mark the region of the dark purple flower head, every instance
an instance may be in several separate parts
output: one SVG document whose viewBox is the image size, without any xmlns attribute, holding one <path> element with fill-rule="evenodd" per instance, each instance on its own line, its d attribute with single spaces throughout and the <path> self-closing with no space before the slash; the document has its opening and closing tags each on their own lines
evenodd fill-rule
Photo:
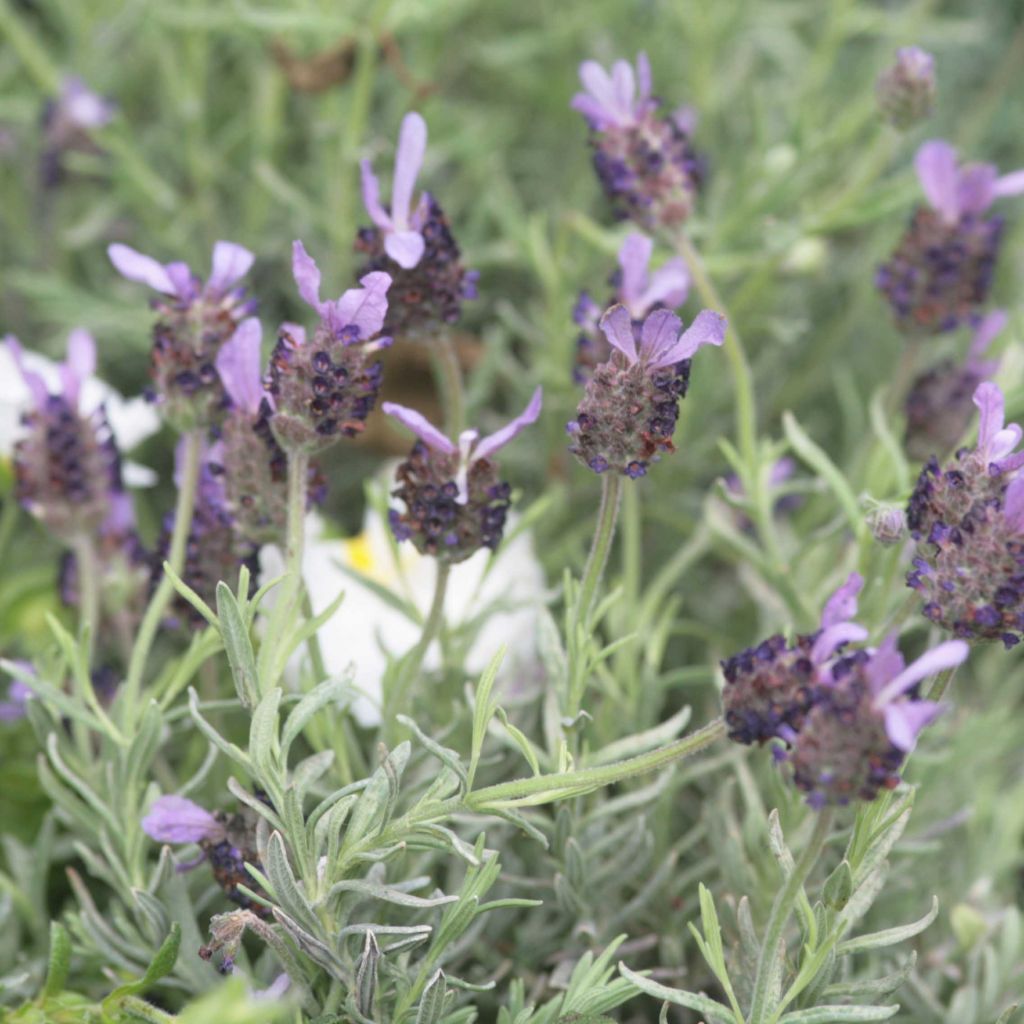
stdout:
<svg viewBox="0 0 1024 1024">
<path fill-rule="evenodd" d="M 642 52 L 637 58 L 636 73 L 626 60 L 616 61 L 610 74 L 592 60 L 582 63 L 579 76 L 586 91 L 576 94 L 571 106 L 582 113 L 590 126 L 595 170 L 617 213 L 650 230 L 678 225 L 689 217 L 703 174 L 702 162 L 690 147 L 689 134 L 693 124 L 692 115 L 658 114 L 659 102 L 651 96 L 650 66 Z"/>
<path fill-rule="evenodd" d="M 212 271 L 205 283 L 182 262 L 163 264 L 120 243 L 109 246 L 108 255 L 115 268 L 125 278 L 147 285 L 159 294 L 152 302 L 157 313 L 151 364 L 156 399 L 169 422 L 182 432 L 213 423 L 225 405 L 225 395 L 216 367 L 217 354 L 241 321 L 255 307 L 238 283 L 252 265 L 254 257 L 247 249 L 232 242 L 219 241 L 213 246 Z"/>
<path fill-rule="evenodd" d="M 910 334 L 934 334 L 947 331 L 976 318 L 987 297 L 999 251 L 1003 223 L 1000 217 L 985 219 L 986 211 L 997 198 L 1024 192 L 1024 170 L 1000 177 L 995 167 L 988 164 L 958 165 L 954 148 L 942 140 L 932 140 L 921 145 L 915 158 L 915 166 L 928 203 L 916 210 L 906 232 L 890 260 L 879 269 L 875 281 L 892 306 L 898 327 Z"/>
<path fill-rule="evenodd" d="M 613 350 L 610 360 L 596 368 L 587 385 L 575 419 L 566 424 L 572 442 L 568 450 L 595 472 L 615 471 L 635 478 L 646 474 L 648 466 L 664 452 L 674 451 L 672 439 L 678 415 L 678 403 L 687 391 L 691 358 L 700 347 L 707 344 L 719 346 L 725 341 L 726 321 L 720 314 L 704 309 L 685 332 L 677 315 L 661 308 L 645 318 L 638 341 L 628 309 L 618 304 L 605 313 L 599 324 Z"/>
<path fill-rule="evenodd" d="M 141 821 L 142 830 L 151 838 L 159 842 L 179 844 L 184 843 L 219 842 L 227 836 L 224 827 L 211 813 L 184 797 L 169 795 L 158 798 L 152 805 L 149 812 Z"/>
<path fill-rule="evenodd" d="M 864 580 L 854 572 L 827 601 L 822 613 L 820 629 L 814 634 L 799 636 L 789 645 L 781 635 L 772 636 L 757 646 L 742 651 L 721 663 L 726 684 L 723 690 L 724 715 L 731 739 L 744 744 L 762 743 L 779 737 L 789 744 L 810 709 L 817 671 L 830 660 L 844 644 L 866 640 L 867 632 L 852 620 L 857 611 L 857 598 Z"/>
<path fill-rule="evenodd" d="M 355 248 L 369 259 L 360 274 L 387 271 L 393 279 L 386 329 L 390 333 L 401 336 L 427 336 L 441 325 L 459 320 L 462 300 L 475 298 L 477 274 L 462 267 L 459 250 L 440 204 L 425 191 L 413 205 L 415 180 L 421 168 L 427 144 L 427 126 L 420 114 L 410 113 L 403 118 L 396 155 L 390 209 L 381 205 L 379 184 L 368 160 L 361 161 L 363 202 L 375 227 L 360 229 Z"/>
<path fill-rule="evenodd" d="M 237 532 L 255 545 L 282 541 L 287 515 L 287 455 L 273 434 L 274 399 L 264 390 L 261 366 L 261 327 L 257 318 L 245 319 L 218 354 L 217 367 L 230 402 L 219 429 L 219 439 L 209 452 L 209 465 L 223 483 L 225 505 Z M 321 496 L 323 479 L 319 469 L 310 466 L 310 501 Z"/>
<path fill-rule="evenodd" d="M 907 753 L 913 749 L 920 731 L 942 713 L 944 706 L 915 696 L 919 682 L 941 671 L 955 667 L 966 659 L 969 647 L 958 639 L 937 646 L 906 667 L 898 649 L 894 633 L 875 651 L 858 651 L 821 668 L 811 698 L 811 708 L 791 741 L 791 750 L 779 753 L 779 759 L 788 762 L 794 783 L 806 793 L 810 806 L 843 805 L 855 800 L 872 801 L 882 789 L 893 789 L 900 780 L 899 771 Z"/>
<path fill-rule="evenodd" d="M 966 360 L 962 364 L 946 359 L 919 376 L 912 384 L 905 402 L 906 421 L 905 446 L 909 455 L 922 461 L 933 454 L 944 454 L 950 451 L 966 431 L 974 410 L 972 399 L 979 384 L 998 369 L 998 360 L 985 360 L 983 356 L 992 342 L 1005 326 L 1008 318 L 1004 310 L 996 310 L 984 317 L 976 327 Z"/>
<path fill-rule="evenodd" d="M 897 49 L 895 63 L 881 73 L 875 86 L 880 109 L 885 117 L 898 129 L 906 130 L 924 119 L 931 113 L 936 93 L 935 61 L 932 55 L 916 46 Z"/>
<path fill-rule="evenodd" d="M 621 302 L 630 314 L 637 343 L 641 340 L 643 321 L 653 311 L 659 309 L 675 310 L 684 304 L 689 293 L 690 275 L 681 257 L 673 257 L 656 270 L 650 271 L 649 266 L 653 250 L 653 241 L 641 233 L 631 233 L 625 238 L 618 252 L 618 270 L 610 277 L 614 291 L 605 307 Z M 602 308 L 584 291 L 579 297 L 572 317 L 581 329 L 577 344 L 576 380 L 584 383 L 598 364 L 607 361 L 611 353 L 611 347 L 598 327 Z"/>
<path fill-rule="evenodd" d="M 318 313 L 319 321 L 310 340 L 302 326 L 283 324 L 270 362 L 269 387 L 274 409 L 270 427 L 283 449 L 313 452 L 329 447 L 341 437 L 354 437 L 365 428 L 365 419 L 374 406 L 381 380 L 381 363 L 374 358 L 379 350 L 391 344 L 391 337 L 378 337 L 388 310 L 388 292 L 392 279 L 388 273 L 374 272 L 361 277 L 362 287 L 348 290 L 336 300 L 320 300 L 321 272 L 300 241 L 293 244 L 293 272 L 300 295 Z"/>
<path fill-rule="evenodd" d="M 59 185 L 65 176 L 64 155 L 69 152 L 100 153 L 99 148 L 93 138 L 93 133 L 108 124 L 114 117 L 116 106 L 88 88 L 82 79 L 76 76 L 66 76 L 62 81 L 58 98 L 47 103 L 43 113 L 43 139 L 41 165 L 42 184 L 47 188 Z"/>
<path fill-rule="evenodd" d="M 406 461 L 397 469 L 398 488 L 391 493 L 404 504 L 404 511 L 392 510 L 389 517 L 394 535 L 399 541 L 410 540 L 419 551 L 451 564 L 463 561 L 482 547 L 496 548 L 502 539 L 511 487 L 500 479 L 493 456 L 539 417 L 543 394 L 538 387 L 523 412 L 500 430 L 482 439 L 476 430 L 465 430 L 455 443 L 416 411 L 394 403 L 384 403 L 383 409 L 414 433 L 418 440 Z"/>
<path fill-rule="evenodd" d="M 66 361 L 59 367 L 61 390 L 50 394 L 42 377 L 26 367 L 21 345 L 12 335 L 4 340 L 18 367 L 35 404 L 23 417 L 24 434 L 15 447 L 16 494 L 20 503 L 57 535 L 67 540 L 76 535 L 95 533 L 110 513 L 114 496 L 121 491 L 121 460 L 103 406 L 88 415 L 81 412 L 80 399 L 83 382 L 93 374 L 96 361 L 95 344 L 88 332 L 78 328 L 69 334 Z"/>
</svg>

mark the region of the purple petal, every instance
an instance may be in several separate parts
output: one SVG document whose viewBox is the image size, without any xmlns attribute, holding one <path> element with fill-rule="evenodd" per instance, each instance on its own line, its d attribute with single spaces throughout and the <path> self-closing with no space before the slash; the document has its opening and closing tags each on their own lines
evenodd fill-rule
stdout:
<svg viewBox="0 0 1024 1024">
<path fill-rule="evenodd" d="M 79 76 L 68 76 L 63 79 L 59 106 L 69 119 L 79 127 L 87 129 L 101 127 L 110 122 L 116 109 L 114 105 L 89 89 Z"/>
<path fill-rule="evenodd" d="M 1024 190 L 1024 170 L 1018 170 L 997 179 L 993 187 L 993 192 L 994 196 L 999 197 L 1021 194 Z"/>
<path fill-rule="evenodd" d="M 616 118 L 616 103 L 615 92 L 612 79 L 603 67 L 595 61 L 585 61 L 580 65 L 579 74 L 581 82 L 586 90 L 596 102 L 601 112 L 602 120 L 615 122 Z"/>
<path fill-rule="evenodd" d="M 71 330 L 68 337 L 66 362 L 59 368 L 65 396 L 72 406 L 77 407 L 82 383 L 94 375 L 96 367 L 96 354 L 95 341 L 89 332 L 81 328 Z"/>
<path fill-rule="evenodd" d="M 827 628 L 838 623 L 850 620 L 857 614 L 857 598 L 863 588 L 864 579 L 854 571 L 826 602 L 821 619 L 822 628 Z"/>
<path fill-rule="evenodd" d="M 1004 398 L 1000 388 L 991 381 L 985 381 L 978 385 L 973 396 L 973 402 L 979 410 L 978 448 L 987 462 L 993 440 L 1002 429 L 1004 421 Z"/>
<path fill-rule="evenodd" d="M 252 415 L 258 413 L 264 393 L 261 380 L 261 326 L 258 318 L 250 317 L 241 322 L 230 339 L 221 348 L 216 359 L 216 366 L 226 391 L 237 408 Z"/>
<path fill-rule="evenodd" d="M 392 220 L 380 203 L 380 191 L 379 182 L 373 171 L 369 160 L 363 159 L 360 164 L 362 193 L 365 208 L 373 223 L 384 230 L 392 227 Z"/>
<path fill-rule="evenodd" d="M 108 256 L 115 269 L 124 277 L 130 280 L 146 284 L 153 289 L 168 295 L 178 295 L 177 289 L 168 274 L 166 268 L 151 257 L 142 254 L 128 246 L 118 243 L 114 243 L 107 247 Z"/>
<path fill-rule="evenodd" d="M 679 339 L 683 323 L 676 314 L 668 310 L 660 309 L 649 314 L 643 324 L 641 334 L 640 357 L 643 362 L 652 368 L 672 364 L 661 362 L 665 355 L 674 349 Z"/>
<path fill-rule="evenodd" d="M 853 622 L 839 622 L 824 628 L 811 648 L 811 661 L 818 666 L 828 660 L 840 645 L 850 642 L 859 642 L 865 640 L 869 635 L 867 630 Z"/>
<path fill-rule="evenodd" d="M 141 825 L 145 833 L 157 842 L 176 843 L 198 842 L 204 840 L 218 841 L 225 836 L 224 826 L 214 816 L 198 805 L 183 797 L 170 795 L 158 798 L 151 807 L 148 815 L 142 819 Z"/>
<path fill-rule="evenodd" d="M 599 326 L 612 346 L 625 356 L 630 365 L 635 364 L 638 358 L 633 330 L 632 319 L 627 309 L 619 303 L 606 310 L 599 322 Z"/>
<path fill-rule="evenodd" d="M 299 324 L 288 322 L 282 322 L 278 329 L 278 335 L 281 336 L 287 334 L 296 347 L 304 347 L 307 343 L 307 337 L 305 327 Z"/>
<path fill-rule="evenodd" d="M 653 249 L 653 241 L 641 233 L 632 233 L 627 236 L 619 250 L 617 259 L 622 272 L 622 281 L 619 291 L 619 296 L 623 304 L 627 306 L 632 314 L 638 312 L 637 319 L 642 318 L 644 312 L 637 309 L 640 297 L 647 285 L 647 269 Z"/>
<path fill-rule="evenodd" d="M 656 364 L 652 364 L 652 369 L 673 365 L 685 359 L 691 358 L 700 347 L 708 344 L 719 346 L 723 344 L 727 328 L 727 321 L 721 314 L 710 310 L 702 310 L 672 348 L 663 354 Z"/>
<path fill-rule="evenodd" d="M 1003 497 L 1003 513 L 1005 521 L 1012 531 L 1016 533 L 1024 532 L 1024 476 L 1017 476 L 1009 484 Z"/>
<path fill-rule="evenodd" d="M 622 121 L 629 121 L 632 117 L 634 109 L 635 91 L 635 80 L 633 68 L 628 61 L 620 60 L 614 63 L 612 71 L 612 81 L 616 108 Z"/>
<path fill-rule="evenodd" d="M 648 286 L 637 302 L 637 310 L 641 316 L 654 305 L 661 304 L 670 309 L 678 308 L 684 304 L 688 295 L 690 282 L 690 275 L 682 259 L 677 257 L 669 260 L 651 274 Z"/>
<path fill-rule="evenodd" d="M 381 330 L 388 308 L 387 293 L 393 278 L 385 272 L 376 271 L 365 275 L 361 280 L 362 288 L 346 290 L 334 306 L 333 315 L 336 327 L 340 328 L 349 325 L 358 326 L 361 339 L 367 340 Z"/>
<path fill-rule="evenodd" d="M 945 709 L 945 705 L 923 700 L 915 701 L 908 700 L 894 702 L 886 705 L 883 712 L 886 732 L 891 744 L 905 752 L 913 751 L 918 736 L 921 730 L 942 714 Z"/>
<path fill-rule="evenodd" d="M 36 406 L 44 405 L 48 396 L 48 391 L 45 381 L 42 376 L 28 369 L 25 364 L 23 347 L 14 335 L 6 335 L 4 340 L 24 381 L 30 392 Z"/>
<path fill-rule="evenodd" d="M 181 261 L 176 261 L 166 265 L 165 269 L 168 277 L 174 287 L 176 296 L 183 301 L 189 301 L 199 293 L 199 285 L 187 264 Z"/>
<path fill-rule="evenodd" d="M 901 673 L 905 666 L 903 658 L 897 646 L 898 637 L 896 633 L 891 633 L 886 637 L 865 668 L 865 672 L 872 695 L 877 695 L 890 681 Z"/>
<path fill-rule="evenodd" d="M 951 223 L 956 222 L 960 215 L 957 193 L 957 171 L 956 152 L 950 144 L 942 140 L 929 140 L 919 148 L 915 157 L 915 167 L 923 190 L 931 206 L 942 215 L 944 219 Z"/>
<path fill-rule="evenodd" d="M 488 458 L 492 454 L 510 442 L 529 425 L 536 421 L 542 408 L 542 387 L 537 387 L 524 411 L 503 428 L 479 441 L 473 449 L 473 460 Z"/>
<path fill-rule="evenodd" d="M 308 254 L 301 241 L 297 240 L 293 242 L 293 255 L 292 264 L 293 276 L 300 294 L 304 301 L 322 315 L 325 304 L 321 302 L 319 294 L 321 279 L 321 275 L 316 263 Z"/>
<path fill-rule="evenodd" d="M 458 450 L 456 445 L 426 419 L 422 414 L 415 410 L 392 402 L 384 402 L 381 408 L 387 414 L 395 418 L 414 433 L 425 444 L 429 447 L 446 454 L 454 454 Z"/>
<path fill-rule="evenodd" d="M 583 115 L 595 130 L 602 130 L 610 123 L 614 123 L 601 103 L 591 95 L 587 93 L 576 93 L 571 100 L 570 107 Z"/>
<path fill-rule="evenodd" d="M 777 460 L 772 466 L 769 473 L 768 480 L 769 484 L 773 486 L 778 486 L 791 478 L 796 471 L 797 465 L 793 458 L 786 456 Z"/>
<path fill-rule="evenodd" d="M 941 671 L 954 667 L 962 663 L 968 657 L 969 647 L 963 640 L 952 640 L 941 644 L 922 655 L 887 683 L 876 695 L 873 703 L 879 708 L 892 701 L 918 682 Z"/>
<path fill-rule="evenodd" d="M 650 64 L 646 53 L 642 51 L 638 53 L 636 61 L 636 73 L 640 101 L 650 98 L 652 87 L 652 80 Z"/>
<path fill-rule="evenodd" d="M 997 177 L 996 167 L 989 164 L 975 164 L 962 168 L 959 172 L 957 182 L 957 206 L 960 214 L 981 214 L 991 205 L 995 198 L 994 189 Z"/>
<path fill-rule="evenodd" d="M 423 237 L 418 231 L 407 230 L 403 231 L 388 231 L 384 237 L 384 248 L 388 255 L 404 269 L 412 269 L 419 263 L 425 248 L 425 242 Z"/>
<path fill-rule="evenodd" d="M 978 325 L 973 336 L 969 350 L 969 360 L 980 358 L 985 352 L 995 338 L 1005 327 L 1008 321 L 1008 316 L 1005 310 L 997 309 L 986 315 Z"/>
<path fill-rule="evenodd" d="M 408 227 L 412 195 L 416 180 L 423 162 L 427 141 L 427 125 L 419 113 L 410 112 L 403 119 L 400 131 L 395 162 L 392 193 L 391 216 L 396 229 L 403 230 Z"/>
<path fill-rule="evenodd" d="M 218 241 L 213 245 L 212 270 L 208 282 L 208 287 L 212 292 L 225 293 L 248 272 L 254 261 L 254 255 L 244 247 L 235 243 L 224 241 Z"/>
</svg>

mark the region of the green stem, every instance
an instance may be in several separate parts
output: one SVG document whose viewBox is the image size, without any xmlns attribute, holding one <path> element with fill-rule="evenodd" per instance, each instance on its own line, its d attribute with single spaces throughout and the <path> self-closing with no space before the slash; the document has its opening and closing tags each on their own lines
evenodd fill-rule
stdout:
<svg viewBox="0 0 1024 1024">
<path fill-rule="evenodd" d="M 575 622 L 586 626 L 589 622 L 598 587 L 602 578 L 615 532 L 622 487 L 622 477 L 618 473 L 608 472 L 602 478 L 602 494 L 594 537 L 581 580 L 576 607 Z"/>
<path fill-rule="evenodd" d="M 148 605 L 132 650 L 125 684 L 122 691 L 123 723 L 130 731 L 134 722 L 150 651 L 161 622 L 174 592 L 174 587 L 170 577 L 164 574 Z M 198 429 L 184 435 L 184 460 L 174 516 L 174 524 L 167 560 L 172 570 L 180 576 L 184 565 L 187 542 L 192 523 L 201 466 L 203 435 Z"/>
<path fill-rule="evenodd" d="M 653 751 L 607 765 L 536 776 L 498 784 L 467 794 L 463 802 L 469 809 L 482 813 L 488 810 L 519 805 L 535 806 L 587 793 L 595 789 L 617 783 L 638 775 L 650 773 L 706 748 L 726 734 L 725 724 L 721 718 L 716 718 L 700 729 Z"/>
<path fill-rule="evenodd" d="M 832 823 L 832 808 L 825 808 L 816 814 L 813 831 L 807 844 L 774 900 L 759 954 L 747 1024 L 766 1024 L 773 1009 L 769 1005 L 769 989 L 774 965 L 783 931 L 806 880 L 817 861 L 828 837 Z"/>
<path fill-rule="evenodd" d="M 724 346 L 733 380 L 736 405 L 736 433 L 739 450 L 752 478 L 756 476 L 757 451 L 756 400 L 752 373 L 745 349 L 732 317 L 709 275 L 700 256 L 683 230 L 679 230 L 673 237 L 676 249 L 687 265 L 695 287 L 703 303 L 726 317 L 728 323 Z M 750 487 L 761 486 L 751 478 Z M 756 508 L 757 495 L 751 491 Z"/>
<path fill-rule="evenodd" d="M 411 687 L 419 673 L 428 650 L 440 631 L 444 616 L 444 606 L 451 566 L 446 563 L 438 562 L 433 599 L 418 642 L 402 659 L 396 667 L 396 673 L 385 699 L 382 727 L 392 743 L 396 726 L 395 716 L 398 712 L 407 708 Z"/>
<path fill-rule="evenodd" d="M 80 632 L 87 637 L 86 662 L 91 667 L 93 654 L 96 644 L 96 636 L 100 620 L 100 585 L 94 538 L 86 534 L 80 534 L 74 539 L 73 548 L 77 568 Z"/>
<path fill-rule="evenodd" d="M 432 346 L 433 364 L 446 411 L 445 424 L 449 437 L 456 440 L 465 425 L 465 415 L 462 373 L 457 351 L 450 332 L 444 328 Z"/>
</svg>

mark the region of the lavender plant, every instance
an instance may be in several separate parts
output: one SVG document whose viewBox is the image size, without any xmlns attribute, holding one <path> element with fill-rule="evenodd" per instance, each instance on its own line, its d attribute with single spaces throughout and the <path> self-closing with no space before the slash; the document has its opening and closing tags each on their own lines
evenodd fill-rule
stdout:
<svg viewBox="0 0 1024 1024">
<path fill-rule="evenodd" d="M 787 1024 L 900 1020 L 1011 1023 L 1024 985 L 1019 903 L 1024 827 L 1015 664 L 1021 635 L 1022 477 L 1018 347 L 1009 281 L 1015 234 L 987 209 L 1024 182 L 910 134 L 936 104 L 967 100 L 944 80 L 956 48 L 919 13 L 900 23 L 941 55 L 892 43 L 859 39 L 874 13 L 837 11 L 811 58 L 779 62 L 800 117 L 792 137 L 739 111 L 777 95 L 761 56 L 737 79 L 700 72 L 700 54 L 748 52 L 724 9 L 654 27 L 608 21 L 646 50 L 606 66 L 574 50 L 584 91 L 572 97 L 564 41 L 523 31 L 512 11 L 486 12 L 504 30 L 414 97 L 392 97 L 438 61 L 484 9 L 440 3 L 430 26 L 408 6 L 386 4 L 367 18 L 287 4 L 275 11 L 163 10 L 153 75 L 180 73 L 180 145 L 168 152 L 152 140 L 175 94 L 148 92 L 155 116 L 97 67 L 79 69 L 111 102 L 57 71 L 35 15 L 0 0 L 0 27 L 37 91 L 57 104 L 37 131 L 46 205 L 11 207 L 15 236 L 32 220 L 59 288 L 15 271 L 6 326 L 48 350 L 50 324 L 72 328 L 61 364 L 7 336 L 0 362 L 0 670 L 0 1018 L 11 1021 L 428 1024 L 601 1024 L 607 1020 Z M 269 31 L 324 39 L 356 29 L 352 42 L 275 71 L 252 41 Z M 247 242 L 216 242 L 208 279 L 132 249 L 193 254 L 219 234 Z M 630 233 L 589 219 L 584 126 L 598 186 Z M 913 201 L 914 169 L 928 199 L 880 272 L 868 269 Z M 119 389 L 139 392 L 149 362 L 147 429 L 122 430 Z M 367 155 L 398 127 L 388 205 Z M 750 20 L 751 34 L 792 57 L 801 32 Z M 941 123 L 969 158 L 998 152 L 998 141 Z M 105 247 L 117 273 L 156 292 L 148 314 L 101 257 Z M 829 105 L 830 66 L 860 66 Z M 985 97 L 1012 96 L 1009 57 Z M 217 53 L 218 89 L 192 93 Z M 415 187 L 425 165 L 448 207 Z M 674 26 L 695 59 L 676 69 Z M 480 101 L 495 69 L 508 90 Z M 592 10 L 582 37 L 603 53 Z M 357 228 L 358 182 L 371 227 Z M 220 177 L 245 160 L 252 179 Z"/>
</svg>

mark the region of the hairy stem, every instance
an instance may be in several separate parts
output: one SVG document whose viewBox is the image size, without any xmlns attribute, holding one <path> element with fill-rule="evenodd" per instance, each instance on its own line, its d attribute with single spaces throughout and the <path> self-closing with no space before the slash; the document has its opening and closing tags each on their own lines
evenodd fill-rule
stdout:
<svg viewBox="0 0 1024 1024">
<path fill-rule="evenodd" d="M 130 726 L 134 722 L 149 654 L 157 632 L 174 592 L 174 587 L 170 577 L 165 574 L 151 597 L 138 632 L 132 651 L 123 692 L 122 705 L 123 724 Z M 201 431 L 194 430 L 183 436 L 184 457 L 174 516 L 174 524 L 167 559 L 172 570 L 180 577 L 184 564 L 188 537 L 191 529 L 201 465 L 203 439 Z"/>
<path fill-rule="evenodd" d="M 590 618 L 600 582 L 603 576 L 614 535 L 617 521 L 622 487 L 622 477 L 617 473 L 609 472 L 602 476 L 602 494 L 595 531 L 591 547 L 581 580 L 576 609 L 576 622 L 586 625 Z"/>
</svg>

